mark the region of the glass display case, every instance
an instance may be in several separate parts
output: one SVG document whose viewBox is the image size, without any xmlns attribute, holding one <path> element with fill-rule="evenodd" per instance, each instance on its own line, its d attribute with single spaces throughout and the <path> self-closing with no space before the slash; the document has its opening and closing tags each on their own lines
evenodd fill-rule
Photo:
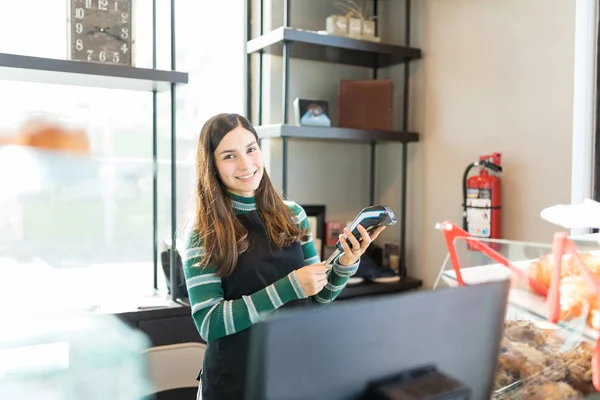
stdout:
<svg viewBox="0 0 600 400">
<path fill-rule="evenodd" d="M 557 232 L 552 243 L 537 243 L 475 238 L 449 221 L 438 225 L 446 241 L 448 252 L 433 289 L 453 287 L 507 279 L 511 282 L 507 310 L 494 385 L 494 399 L 581 399 L 600 398 L 600 370 L 597 366 L 598 341 L 600 326 L 598 303 L 600 276 L 600 244 L 595 236 L 583 238 L 572 238 Z"/>
</svg>

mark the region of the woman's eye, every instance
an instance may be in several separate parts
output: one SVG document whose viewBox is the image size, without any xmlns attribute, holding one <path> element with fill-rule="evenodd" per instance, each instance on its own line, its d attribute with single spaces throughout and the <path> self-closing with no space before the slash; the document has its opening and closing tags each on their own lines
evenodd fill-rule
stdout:
<svg viewBox="0 0 600 400">
<path fill-rule="evenodd" d="M 229 154 L 230 155 L 226 155 L 224 158 L 225 160 L 230 159 L 234 158 L 233 157 L 233 155 Z"/>
<path fill-rule="evenodd" d="M 256 148 L 253 147 L 249 149 L 248 152 L 251 152 L 256 151 Z"/>
</svg>

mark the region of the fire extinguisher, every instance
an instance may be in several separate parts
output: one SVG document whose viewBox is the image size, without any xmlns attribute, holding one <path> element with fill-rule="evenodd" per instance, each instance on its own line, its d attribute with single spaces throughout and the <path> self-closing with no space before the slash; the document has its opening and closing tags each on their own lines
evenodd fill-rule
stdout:
<svg viewBox="0 0 600 400">
<path fill-rule="evenodd" d="M 473 236 L 482 238 L 493 239 L 500 239 L 501 235 L 501 183 L 500 178 L 497 174 L 502 172 L 500 153 L 494 153 L 491 155 L 480 156 L 478 161 L 472 163 L 466 168 L 463 178 L 463 229 Z M 468 176 L 472 169 L 480 167 L 478 175 Z"/>
</svg>

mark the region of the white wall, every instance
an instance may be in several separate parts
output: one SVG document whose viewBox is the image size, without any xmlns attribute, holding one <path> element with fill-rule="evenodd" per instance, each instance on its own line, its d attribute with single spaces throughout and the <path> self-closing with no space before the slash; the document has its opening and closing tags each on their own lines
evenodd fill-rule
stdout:
<svg viewBox="0 0 600 400">
<path fill-rule="evenodd" d="M 409 273 L 423 278 L 429 286 L 437 274 L 446 253 L 441 233 L 434 229 L 435 223 L 448 219 L 460 223 L 462 174 L 466 166 L 480 155 L 497 151 L 503 153 L 503 230 L 505 239 L 549 241 L 555 228 L 539 219 L 539 211 L 550 204 L 569 202 L 571 195 L 571 167 L 572 155 L 575 3 L 562 0 L 413 0 L 412 44 L 423 49 L 423 59 L 412 64 L 410 76 L 411 84 L 409 129 L 421 132 L 421 143 L 409 145 L 409 175 L 407 251 Z M 319 142 L 291 142 L 289 166 L 289 197 L 300 202 L 326 203 L 329 218 L 351 218 L 357 210 L 368 202 L 369 145 Z M 291 99 L 297 96 L 327 97 L 334 103 L 338 80 L 353 77 L 360 79 L 368 77 L 369 71 L 335 65 L 293 60 L 291 66 Z M 401 148 L 399 144 L 378 145 L 378 169 L 377 200 L 399 211 Z M 292 27 L 322 30 L 325 17 L 333 10 L 318 0 L 292 1 Z M 382 38 L 398 44 L 403 41 L 404 1 L 395 0 L 380 2 Z M 280 122 L 280 59 L 272 58 L 267 112 L 271 114 L 264 122 Z M 391 76 L 395 82 L 394 107 L 401 113 L 403 67 L 394 67 L 380 73 L 381 77 Z M 280 145 L 274 141 L 271 148 L 271 174 L 278 178 Z M 281 24 L 281 7 L 273 7 L 274 27 Z M 386 232 L 385 238 L 398 239 L 398 229 Z M 311 79 L 298 79 L 298 71 L 307 72 Z M 395 119 L 396 129 L 401 127 L 398 115 Z M 366 169 L 356 168 L 357 163 L 365 164 Z"/>
<path fill-rule="evenodd" d="M 460 221 L 461 176 L 466 165 L 479 155 L 497 151 L 503 153 L 503 232 L 506 239 L 526 241 L 550 241 L 555 227 L 539 219 L 539 210 L 550 205 L 569 202 L 571 194 L 571 156 L 573 113 L 573 83 L 575 3 L 558 0 L 427 0 L 421 11 L 422 30 L 419 34 L 424 51 L 423 91 L 414 93 L 415 97 L 424 96 L 415 102 L 417 117 L 412 122 L 422 133 L 421 151 L 424 195 L 422 205 L 411 209 L 422 216 L 423 231 L 420 242 L 411 247 L 411 254 L 417 254 L 421 275 L 430 284 L 446 251 L 440 233 L 433 230 L 434 223 L 447 219 Z"/>
</svg>

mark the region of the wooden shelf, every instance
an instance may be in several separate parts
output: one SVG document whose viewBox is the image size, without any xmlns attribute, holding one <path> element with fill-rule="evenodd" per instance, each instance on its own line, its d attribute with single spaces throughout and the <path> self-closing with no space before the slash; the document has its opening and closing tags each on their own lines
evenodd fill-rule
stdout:
<svg viewBox="0 0 600 400">
<path fill-rule="evenodd" d="M 247 42 L 247 50 L 249 54 L 262 51 L 267 54 L 282 56 L 283 42 L 289 42 L 293 43 L 290 54 L 292 58 L 297 58 L 318 61 L 372 67 L 376 64 L 379 68 L 421 58 L 421 50 L 416 48 L 349 38 L 290 28 L 281 27 Z"/>
<path fill-rule="evenodd" d="M 113 65 L 46 58 L 0 53 L 0 80 L 9 80 L 16 81 L 94 87 L 140 91 L 168 91 L 172 84 L 188 84 L 188 74 L 182 72 L 159 70 Z"/>
<path fill-rule="evenodd" d="M 333 127 L 298 126 L 282 124 L 257 126 L 256 128 L 259 138 L 264 139 L 282 137 L 324 140 L 372 141 L 391 141 L 407 143 L 419 141 L 419 134 L 414 132 L 378 131 Z"/>
<path fill-rule="evenodd" d="M 409 277 L 406 277 L 397 282 L 391 283 L 378 283 L 366 280 L 362 283 L 346 286 L 339 295 L 336 300 L 350 299 L 365 296 L 369 296 L 398 293 L 418 289 L 423 285 L 421 280 Z"/>
</svg>

